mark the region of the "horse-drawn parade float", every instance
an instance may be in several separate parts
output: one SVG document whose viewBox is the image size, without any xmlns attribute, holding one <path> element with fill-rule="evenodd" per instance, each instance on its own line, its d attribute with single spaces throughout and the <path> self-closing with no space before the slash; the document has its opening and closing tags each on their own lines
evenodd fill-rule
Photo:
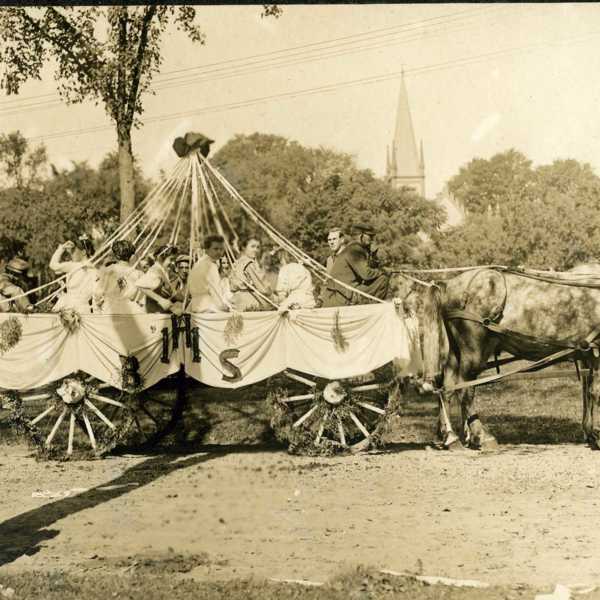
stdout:
<svg viewBox="0 0 600 600">
<path fill-rule="evenodd" d="M 375 303 L 347 307 L 281 310 L 273 303 L 262 311 L 164 314 L 80 314 L 70 307 L 56 312 L 4 313 L 0 325 L 3 346 L 0 361 L 0 385 L 3 389 L 3 406 L 16 429 L 30 439 L 44 455 L 59 458 L 102 455 L 121 443 L 151 445 L 172 430 L 182 416 L 186 401 L 185 390 L 194 380 L 212 388 L 240 388 L 281 374 L 285 382 L 272 390 L 278 412 L 273 424 L 277 434 L 297 444 L 346 450 L 365 448 L 372 442 L 388 412 L 398 410 L 399 378 L 417 374 L 419 357 L 416 318 L 404 316 L 397 303 L 366 299 Z M 202 136 L 193 137 L 197 144 L 177 149 L 182 156 L 170 175 L 150 193 L 138 208 L 89 259 L 90 265 L 101 265 L 116 240 L 131 240 L 138 250 L 131 266 L 136 267 L 159 238 L 180 246 L 184 231 L 191 264 L 199 258 L 202 237 L 215 232 L 225 239 L 225 258 L 232 264 L 239 254 L 238 239 L 230 212 L 235 207 L 254 223 L 258 231 L 303 264 L 322 282 L 327 276 L 324 267 L 278 233 L 240 195 L 203 155 Z M 54 290 L 36 304 L 41 308 L 58 293 Z"/>
<path fill-rule="evenodd" d="M 566 274 L 491 266 L 424 271 L 392 270 L 398 281 L 396 297 L 386 301 L 354 288 L 355 305 L 283 310 L 263 296 L 267 310 L 190 313 L 187 295 L 172 314 L 122 314 L 106 310 L 83 315 L 73 308 L 49 311 L 66 276 L 29 292 L 46 293 L 33 311 L 0 315 L 0 382 L 2 405 L 17 433 L 26 436 L 45 457 L 99 457 L 122 444 L 151 446 L 173 430 L 184 414 L 190 385 L 199 383 L 206 388 L 236 389 L 269 380 L 273 432 L 295 452 L 359 452 L 379 443 L 388 418 L 401 412 L 402 392 L 410 385 L 438 396 L 440 447 L 494 448 L 496 439 L 484 428 L 475 408 L 474 387 L 506 378 L 560 376 L 566 371 L 538 372 L 557 363 L 573 362 L 582 383 L 585 440 L 594 448 L 599 444 L 593 409 L 599 398 L 596 373 L 600 359 L 596 340 L 600 334 L 600 278 L 597 266 L 583 266 Z M 205 137 L 189 133 L 173 145 L 180 158 L 175 167 L 86 262 L 91 266 L 101 266 L 118 240 L 129 240 L 137 249 L 131 263 L 135 268 L 158 241 L 186 245 L 191 265 L 202 256 L 202 240 L 211 233 L 223 237 L 225 257 L 230 266 L 241 254 L 235 223 L 236 213 L 251 222 L 258 232 L 310 271 L 314 280 L 322 284 L 332 279 L 326 268 L 284 237 L 257 212 L 209 161 Z M 457 400 L 462 419 L 457 435 L 450 420 L 450 400 Z M 520 360 L 518 368 L 501 371 L 500 367 Z M 493 367 L 495 374 L 479 376 Z"/>
</svg>

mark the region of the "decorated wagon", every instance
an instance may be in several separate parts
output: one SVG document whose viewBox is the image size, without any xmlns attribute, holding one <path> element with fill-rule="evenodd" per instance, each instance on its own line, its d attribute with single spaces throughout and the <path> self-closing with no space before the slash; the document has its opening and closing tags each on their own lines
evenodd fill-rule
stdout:
<svg viewBox="0 0 600 600">
<path fill-rule="evenodd" d="M 272 393 L 275 414 L 272 423 L 277 435 L 292 444 L 306 443 L 315 447 L 329 446 L 344 450 L 365 448 L 376 438 L 383 420 L 398 407 L 400 379 L 418 373 L 421 359 L 416 318 L 406 315 L 398 303 L 378 301 L 354 306 L 278 311 L 274 304 L 271 310 L 238 313 L 130 314 L 78 314 L 72 310 L 0 315 L 0 369 L 1 407 L 9 412 L 9 420 L 50 456 L 67 457 L 84 452 L 99 456 L 125 440 L 151 445 L 171 430 L 184 411 L 186 386 L 192 379 L 212 388 L 241 388 L 279 375 Z M 259 215 L 207 159 L 202 137 L 188 135 L 175 144 L 180 158 L 172 172 L 90 258 L 91 265 L 102 265 L 115 239 L 130 239 L 136 244 L 138 263 L 158 240 L 181 246 L 183 240 L 193 262 L 200 256 L 199 244 L 205 235 L 216 233 L 225 239 L 226 257 L 233 262 L 238 254 L 238 240 L 231 216 L 232 209 L 239 210 L 276 244 L 309 269 L 316 280 L 325 281 L 325 268 L 284 237 Z"/>
</svg>

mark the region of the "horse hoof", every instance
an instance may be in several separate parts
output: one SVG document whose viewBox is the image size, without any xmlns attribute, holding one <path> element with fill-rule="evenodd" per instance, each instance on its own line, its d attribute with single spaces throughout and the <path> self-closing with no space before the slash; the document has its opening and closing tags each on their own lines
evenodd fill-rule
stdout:
<svg viewBox="0 0 600 600">
<path fill-rule="evenodd" d="M 464 446 L 460 440 L 456 440 L 448 445 L 445 445 L 445 449 L 449 451 L 453 451 L 455 452 L 464 450 Z"/>
<path fill-rule="evenodd" d="M 498 449 L 498 442 L 494 436 L 488 435 L 490 436 L 472 438 L 472 440 L 469 446 L 472 450 L 487 451 L 492 451 Z"/>
<path fill-rule="evenodd" d="M 458 436 L 452 434 L 448 435 L 443 445 L 446 450 L 455 451 L 464 449 L 464 447 Z"/>
<path fill-rule="evenodd" d="M 480 450 L 483 451 L 493 451 L 498 449 L 498 443 L 495 437 L 491 436 L 488 438 L 486 438 L 480 442 Z"/>
<path fill-rule="evenodd" d="M 592 450 L 600 450 L 600 432 L 595 431 L 587 436 L 587 442 Z"/>
</svg>

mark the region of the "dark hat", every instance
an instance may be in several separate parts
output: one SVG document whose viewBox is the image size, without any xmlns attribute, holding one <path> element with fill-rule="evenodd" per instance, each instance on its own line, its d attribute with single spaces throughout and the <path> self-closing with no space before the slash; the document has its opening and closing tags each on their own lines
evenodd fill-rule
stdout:
<svg viewBox="0 0 600 600">
<path fill-rule="evenodd" d="M 26 273 L 29 268 L 29 263 L 21 258 L 15 257 L 9 261 L 5 268 L 6 272 L 17 275 L 22 275 Z"/>
<path fill-rule="evenodd" d="M 177 137 L 173 143 L 173 147 L 177 155 L 181 158 L 195 150 L 199 150 L 204 157 L 208 156 L 210 149 L 210 145 L 215 141 L 199 133 L 189 132 L 183 137 Z"/>
<path fill-rule="evenodd" d="M 367 224 L 363 223 L 359 224 L 355 224 L 353 227 L 354 231 L 374 236 L 376 233 L 375 229 L 371 226 Z"/>
</svg>

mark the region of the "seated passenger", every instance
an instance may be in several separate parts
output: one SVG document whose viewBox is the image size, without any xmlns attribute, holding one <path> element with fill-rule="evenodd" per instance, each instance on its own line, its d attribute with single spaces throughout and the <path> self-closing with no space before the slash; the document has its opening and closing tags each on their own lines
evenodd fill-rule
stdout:
<svg viewBox="0 0 600 600">
<path fill-rule="evenodd" d="M 295 262 L 290 254 L 283 249 L 275 250 L 275 256 L 280 267 L 276 287 L 276 298 L 281 311 L 292 309 L 305 308 L 315 308 L 315 301 L 311 273 L 302 264 Z"/>
<path fill-rule="evenodd" d="M 141 259 L 138 264 L 138 269 L 142 271 L 144 273 L 146 273 L 155 262 L 153 255 L 149 254 L 148 254 Z"/>
<path fill-rule="evenodd" d="M 272 305 L 264 299 L 273 295 L 273 289 L 268 285 L 265 273 L 258 261 L 260 254 L 261 245 L 259 240 L 255 238 L 249 238 L 242 247 L 242 256 L 233 264 L 230 283 L 233 294 L 233 308 L 239 311 L 268 310 L 272 309 Z"/>
<path fill-rule="evenodd" d="M 326 269 L 329 274 L 335 258 L 343 249 L 346 243 L 345 237 L 343 231 L 338 227 L 334 227 L 329 231 L 327 240 L 331 253 L 327 258 L 326 263 Z"/>
<path fill-rule="evenodd" d="M 94 290 L 93 298 L 94 304 L 94 311 L 106 314 L 139 314 L 144 312 L 143 301 L 135 284 L 143 273 L 130 264 L 131 259 L 135 253 L 135 248 L 132 243 L 126 240 L 118 240 L 112 243 L 112 250 L 115 262 L 100 269 Z"/>
<path fill-rule="evenodd" d="M 90 239 L 85 235 L 81 235 L 75 242 L 70 241 L 60 244 L 52 256 L 49 265 L 50 269 L 58 273 L 63 273 L 67 274 L 65 285 L 66 289 L 59 297 L 51 311 L 57 312 L 63 309 L 73 309 L 82 314 L 91 314 L 91 303 L 95 282 L 98 276 L 97 271 L 93 265 L 86 260 L 93 255 L 94 249 Z"/>
<path fill-rule="evenodd" d="M 190 312 L 220 312 L 232 310 L 229 301 L 224 297 L 221 285 L 221 278 L 219 273 L 218 264 L 224 253 L 224 239 L 220 236 L 206 236 L 204 243 L 205 253 L 194 266 L 189 273 L 188 282 L 190 298 Z"/>
<path fill-rule="evenodd" d="M 178 252 L 176 247 L 169 245 L 164 245 L 158 248 L 154 256 L 155 260 L 154 264 L 135 282 L 138 289 L 146 298 L 146 312 L 151 313 L 156 313 L 169 312 L 175 303 L 173 300 L 174 288 L 169 275 L 169 268 Z"/>
<path fill-rule="evenodd" d="M 226 256 L 222 256 L 218 263 L 218 267 L 220 278 L 222 296 L 227 304 L 231 305 L 233 301 L 233 294 L 231 290 L 230 278 L 231 276 L 231 264 L 229 260 Z"/>
<path fill-rule="evenodd" d="M 345 246 L 341 252 L 335 256 L 330 272 L 331 279 L 327 279 L 322 296 L 323 300 L 323 307 L 331 307 L 366 303 L 371 302 L 368 298 L 350 288 L 354 288 L 377 298 L 385 299 L 388 292 L 390 275 L 380 269 L 371 267 L 371 246 L 375 233 L 374 229 L 367 225 L 356 225 L 355 229 L 355 240 Z"/>
<path fill-rule="evenodd" d="M 187 286 L 190 269 L 190 259 L 189 255 L 179 255 L 175 261 L 175 270 L 176 276 L 173 285 L 173 299 L 177 302 L 183 303 L 186 299 Z"/>
<path fill-rule="evenodd" d="M 33 306 L 28 296 L 22 295 L 27 292 L 27 284 L 25 278 L 29 267 L 29 263 L 21 258 L 15 257 L 9 261 L 5 267 L 4 272 L 0 273 L 0 312 L 27 312 L 33 310 Z"/>
</svg>

